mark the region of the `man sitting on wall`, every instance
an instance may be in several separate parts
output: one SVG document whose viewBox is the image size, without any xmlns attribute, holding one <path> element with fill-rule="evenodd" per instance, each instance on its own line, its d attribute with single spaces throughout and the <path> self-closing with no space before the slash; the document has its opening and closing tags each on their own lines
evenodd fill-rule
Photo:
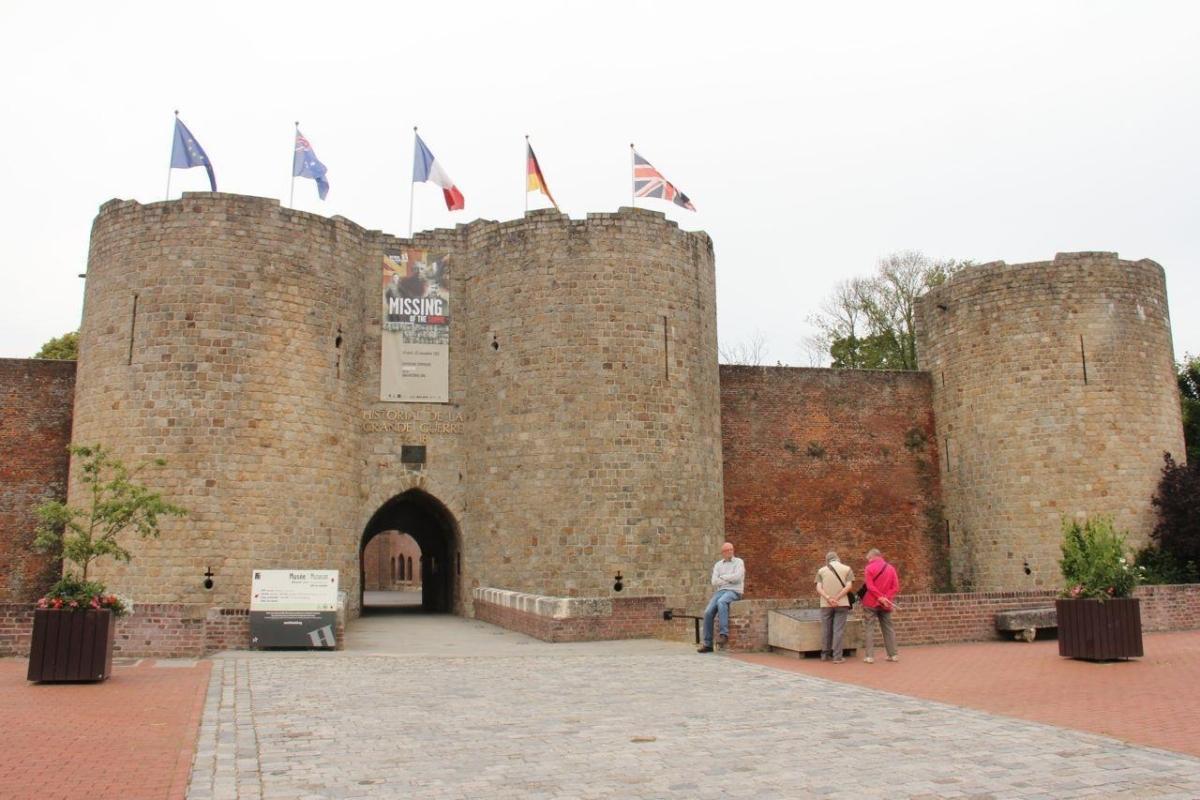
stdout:
<svg viewBox="0 0 1200 800">
<path fill-rule="evenodd" d="M 715 615 L 719 622 L 719 633 L 718 642 L 723 648 L 728 640 L 729 616 L 729 604 L 742 598 L 744 590 L 745 567 L 742 559 L 734 557 L 734 546 L 729 542 L 725 542 L 721 549 L 721 560 L 717 561 L 712 570 L 711 582 L 716 590 L 705 609 L 703 630 L 704 644 L 697 651 L 701 653 L 713 652 L 713 624 Z"/>
</svg>

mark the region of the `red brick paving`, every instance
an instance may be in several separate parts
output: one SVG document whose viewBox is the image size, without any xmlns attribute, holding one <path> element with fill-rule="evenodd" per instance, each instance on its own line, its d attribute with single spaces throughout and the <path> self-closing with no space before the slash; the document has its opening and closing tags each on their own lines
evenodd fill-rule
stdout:
<svg viewBox="0 0 1200 800">
<path fill-rule="evenodd" d="M 888 663 L 878 651 L 876 664 L 867 665 L 857 658 L 840 665 L 776 654 L 748 654 L 733 656 L 741 660 L 886 691 L 1099 734 L 1134 743 L 1200 756 L 1200 639 L 1200 631 L 1147 634 L 1144 638 L 1145 657 L 1124 662 L 1094 663 L 1059 658 L 1056 642 L 989 642 L 900 648 L 900 662 Z"/>
<path fill-rule="evenodd" d="M 195 666 L 155 667 L 152 658 L 133 666 L 117 666 L 111 679 L 98 684 L 31 684 L 25 680 L 27 665 L 24 659 L 1 659 L 0 668 L 0 795 L 7 800 L 178 800 L 184 799 L 211 666 L 209 662 L 199 661 Z"/>
</svg>

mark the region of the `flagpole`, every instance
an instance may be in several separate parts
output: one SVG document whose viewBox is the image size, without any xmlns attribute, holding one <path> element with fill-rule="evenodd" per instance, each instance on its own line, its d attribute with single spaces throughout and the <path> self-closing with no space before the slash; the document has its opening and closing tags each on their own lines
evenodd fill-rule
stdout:
<svg viewBox="0 0 1200 800">
<path fill-rule="evenodd" d="M 526 215 L 528 212 L 528 171 L 529 135 L 525 135 L 525 139 L 527 147 L 526 153 L 524 154 L 525 170 L 525 175 L 523 176 L 524 200 L 524 211 Z"/>
<path fill-rule="evenodd" d="M 295 153 L 293 150 L 293 163 L 291 171 L 292 172 L 289 199 L 289 208 L 294 208 L 294 188 L 295 178 L 294 167 Z M 295 121 L 296 136 L 299 137 L 298 121 Z M 294 143 L 293 147 L 295 147 L 295 138 Z"/>
<path fill-rule="evenodd" d="M 413 210 L 415 181 L 410 181 L 410 204 L 409 227 L 409 237 L 411 240 L 413 233 Z M 417 126 L 413 126 L 414 136 L 414 151 L 415 153 L 417 130 Z"/>
<path fill-rule="evenodd" d="M 165 200 L 169 200 L 171 177 L 171 172 L 172 168 L 169 161 L 167 181 L 166 194 Z M 172 157 L 174 152 L 174 129 L 173 127 L 172 140 Z M 176 109 L 174 113 L 176 121 L 179 113 Z"/>
<path fill-rule="evenodd" d="M 634 143 L 630 143 L 631 153 L 631 203 L 633 208 L 636 208 L 636 169 L 635 148 Z"/>
</svg>

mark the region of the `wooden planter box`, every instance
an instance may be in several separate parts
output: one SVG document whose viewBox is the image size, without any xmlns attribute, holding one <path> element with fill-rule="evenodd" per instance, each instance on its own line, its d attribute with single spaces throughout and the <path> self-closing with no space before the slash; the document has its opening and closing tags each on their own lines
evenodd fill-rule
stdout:
<svg viewBox="0 0 1200 800">
<path fill-rule="evenodd" d="M 101 681 L 106 679 L 111 675 L 115 630 L 115 619 L 110 610 L 59 610 L 39 609 L 35 611 L 27 680 L 42 682 Z"/>
<path fill-rule="evenodd" d="M 1103 601 L 1090 599 L 1056 599 L 1059 656 L 1097 661 L 1143 657 L 1142 630 L 1140 616 L 1140 601 L 1136 598 L 1120 598 Z"/>
</svg>

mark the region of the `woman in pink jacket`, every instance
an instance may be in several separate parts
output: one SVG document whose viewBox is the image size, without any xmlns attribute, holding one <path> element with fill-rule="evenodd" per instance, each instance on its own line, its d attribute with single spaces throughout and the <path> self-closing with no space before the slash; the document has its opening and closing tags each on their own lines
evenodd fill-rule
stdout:
<svg viewBox="0 0 1200 800">
<path fill-rule="evenodd" d="M 873 621 L 877 619 L 879 627 L 882 632 L 888 661 L 895 662 L 899 660 L 892 623 L 890 617 L 895 607 L 893 601 L 899 590 L 899 581 L 896 569 L 883 559 L 879 550 L 873 548 L 867 554 L 867 564 L 863 574 L 866 592 L 863 598 L 865 663 L 874 663 L 874 628 Z"/>
</svg>

